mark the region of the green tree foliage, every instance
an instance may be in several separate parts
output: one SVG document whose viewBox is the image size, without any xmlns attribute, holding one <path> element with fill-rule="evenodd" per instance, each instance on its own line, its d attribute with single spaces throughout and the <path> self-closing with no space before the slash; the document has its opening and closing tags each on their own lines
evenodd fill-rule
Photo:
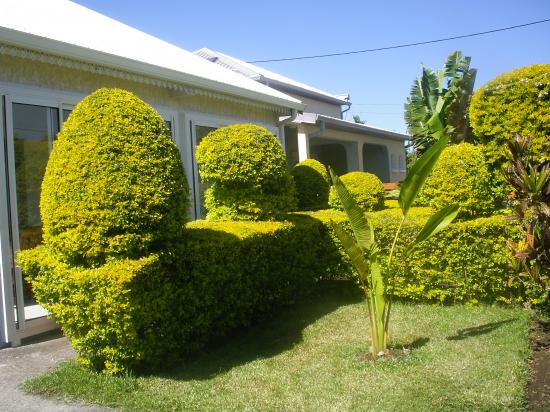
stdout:
<svg viewBox="0 0 550 412">
<path fill-rule="evenodd" d="M 498 169 L 507 161 L 507 142 L 517 134 L 531 137 L 531 152 L 535 161 L 550 161 L 550 144 L 547 138 L 550 134 L 550 64 L 538 64 L 518 69 L 499 75 L 478 89 L 472 97 L 469 110 L 469 115 L 474 134 L 479 141 L 485 144 L 486 155 L 491 168 Z"/>
<path fill-rule="evenodd" d="M 381 210 L 384 206 L 385 193 L 383 184 L 377 176 L 371 173 L 365 172 L 350 172 L 340 177 L 340 179 L 360 207 L 365 211 Z M 333 208 L 339 210 L 343 210 L 343 206 L 338 195 L 336 190 L 333 185 L 330 190 L 329 197 L 329 205 Z"/>
<path fill-rule="evenodd" d="M 437 71 L 422 66 L 422 75 L 413 82 L 410 95 L 405 104 L 405 119 L 414 146 L 419 152 L 423 152 L 442 136 L 448 136 L 453 144 L 471 140 L 470 130 L 467 117 L 467 109 L 470 97 L 473 91 L 476 74 L 476 69 L 469 69 L 471 57 L 462 57 L 461 51 L 456 51 L 448 55 L 444 68 Z"/>
<path fill-rule="evenodd" d="M 361 115 L 353 115 L 353 121 L 358 124 L 366 124 L 366 120 L 362 120 L 360 116 Z"/>
<path fill-rule="evenodd" d="M 78 264 L 98 265 L 113 257 L 137 257 L 163 249 L 179 239 L 186 220 L 188 205 L 188 187 L 178 149 L 171 139 L 161 116 L 147 104 L 129 92 L 123 90 L 102 88 L 83 99 L 75 108 L 64 125 L 55 142 L 47 166 L 42 188 L 40 204 L 45 244 L 64 259 Z"/>
<path fill-rule="evenodd" d="M 204 137 L 195 152 L 201 178 L 209 184 L 205 197 L 205 206 L 208 212 L 207 218 L 211 220 L 259 220 L 274 219 L 290 211 L 295 209 L 295 191 L 293 179 L 287 168 L 286 157 L 280 142 L 265 128 L 250 124 L 238 124 L 217 129 Z"/>
<path fill-rule="evenodd" d="M 330 189 L 328 173 L 325 166 L 320 162 L 314 159 L 307 159 L 293 166 L 291 173 L 295 181 L 298 210 L 313 210 L 328 208 L 329 189 Z"/>
<path fill-rule="evenodd" d="M 428 178 L 418 198 L 418 204 L 429 206 L 437 209 L 457 202 L 461 206 L 460 217 L 465 218 L 471 218 L 479 216 L 485 216 L 491 214 L 502 200 L 493 198 L 494 192 L 491 186 L 491 175 L 485 162 L 482 147 L 467 143 L 446 147 L 432 173 Z"/>
</svg>

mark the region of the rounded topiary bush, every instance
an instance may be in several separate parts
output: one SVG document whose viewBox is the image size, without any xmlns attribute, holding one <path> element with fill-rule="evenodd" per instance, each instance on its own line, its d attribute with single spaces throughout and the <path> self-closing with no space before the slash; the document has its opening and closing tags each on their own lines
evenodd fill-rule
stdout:
<svg viewBox="0 0 550 412">
<path fill-rule="evenodd" d="M 443 207 L 457 202 L 461 207 L 459 215 L 463 218 L 468 218 L 487 215 L 495 210 L 495 201 L 491 184 L 491 175 L 486 164 L 482 148 L 468 143 L 463 143 L 458 145 L 449 146 L 445 148 L 430 175 L 427 179 L 417 199 L 417 204 L 421 205 L 430 206 L 438 210 Z"/>
<path fill-rule="evenodd" d="M 341 180 L 360 207 L 366 211 L 380 210 L 384 208 L 385 193 L 383 184 L 377 176 L 371 173 L 365 172 L 351 172 L 344 175 L 340 176 Z M 329 197 L 329 204 L 333 209 L 343 210 L 343 207 L 334 188 L 335 187 L 331 187 Z"/>
<path fill-rule="evenodd" d="M 63 259 L 77 264 L 98 265 L 113 257 L 135 257 L 166 248 L 170 242 L 179 241 L 186 220 L 188 205 L 188 187 L 178 149 L 172 141 L 161 116 L 150 106 L 129 92 L 123 90 L 103 88 L 84 98 L 75 108 L 65 123 L 55 142 L 48 162 L 42 187 L 40 204 L 45 243 Z"/>
<path fill-rule="evenodd" d="M 329 184 L 329 176 L 325 166 L 320 162 L 314 159 L 307 159 L 294 166 L 291 173 L 294 179 L 296 189 L 297 205 L 299 210 L 311 210 L 324 209 L 328 207 L 328 201 L 330 185 Z"/>
<path fill-rule="evenodd" d="M 201 179 L 209 184 L 205 194 L 205 207 L 207 211 L 207 218 L 211 220 L 268 220 L 277 218 L 295 208 L 295 191 L 293 179 L 288 171 L 284 150 L 276 137 L 265 128 L 251 124 L 238 124 L 220 128 L 208 134 L 200 143 L 195 152 Z"/>
<path fill-rule="evenodd" d="M 486 144 L 486 153 L 491 166 L 497 167 L 506 161 L 506 142 L 517 134 L 533 137 L 533 154 L 536 160 L 550 160 L 550 142 L 545 137 L 550 135 L 550 64 L 537 64 L 531 66 L 520 68 L 500 75 L 479 88 L 473 95 L 469 107 L 469 117 L 474 135 L 482 142 Z"/>
</svg>

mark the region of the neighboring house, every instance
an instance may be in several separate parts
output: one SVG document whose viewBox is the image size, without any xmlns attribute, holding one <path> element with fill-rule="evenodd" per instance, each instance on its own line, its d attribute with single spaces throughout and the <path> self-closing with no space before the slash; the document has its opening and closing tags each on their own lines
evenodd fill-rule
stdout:
<svg viewBox="0 0 550 412">
<path fill-rule="evenodd" d="M 41 242 L 41 226 L 39 210 L 40 185 L 52 144 L 63 122 L 76 104 L 86 95 L 101 87 L 120 87 L 131 91 L 156 108 L 163 117 L 180 151 L 195 202 L 190 213 L 195 218 L 200 212 L 200 188 L 194 153 L 197 142 L 212 129 L 228 124 L 248 122 L 262 125 L 281 137 L 285 126 L 279 119 L 294 115 L 306 107 L 300 100 L 226 69 L 212 64 L 184 50 L 74 3 L 64 0 L 0 0 L 0 212 L 0 345 L 18 345 L 23 338 L 48 330 L 54 325 L 45 318 L 46 312 L 34 302 L 32 291 L 14 262 L 15 253 L 19 250 L 33 247 Z"/>
<path fill-rule="evenodd" d="M 351 104 L 348 96 L 335 96 L 270 71 L 219 52 L 204 48 L 193 53 L 214 63 L 300 100 L 307 105 L 304 112 L 286 120 L 284 131 L 284 144 L 289 164 L 292 165 L 307 158 L 314 158 L 331 167 L 340 175 L 352 171 L 366 171 L 374 173 L 385 183 L 398 182 L 404 179 L 406 174 L 404 141 L 408 139 L 406 135 L 349 121 L 343 120 L 343 113 L 348 110 Z M 342 106 L 348 107 L 342 112 Z"/>
</svg>

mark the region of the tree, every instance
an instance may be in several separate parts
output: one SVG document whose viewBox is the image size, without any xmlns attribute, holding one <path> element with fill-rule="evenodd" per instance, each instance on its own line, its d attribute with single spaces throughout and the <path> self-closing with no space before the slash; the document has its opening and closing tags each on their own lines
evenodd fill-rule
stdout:
<svg viewBox="0 0 550 412">
<path fill-rule="evenodd" d="M 353 121 L 358 124 L 366 124 L 366 120 L 362 120 L 360 116 L 358 115 L 353 115 Z"/>
<path fill-rule="evenodd" d="M 444 136 L 448 136 L 451 143 L 472 142 L 472 136 L 467 115 L 468 104 L 473 91 L 477 69 L 469 69 L 471 57 L 462 57 L 462 51 L 455 51 L 447 57 L 444 67 L 438 71 L 422 66 L 422 75 L 413 82 L 410 95 L 405 104 L 405 118 L 414 148 L 421 153 L 428 149 L 433 143 Z"/>
</svg>

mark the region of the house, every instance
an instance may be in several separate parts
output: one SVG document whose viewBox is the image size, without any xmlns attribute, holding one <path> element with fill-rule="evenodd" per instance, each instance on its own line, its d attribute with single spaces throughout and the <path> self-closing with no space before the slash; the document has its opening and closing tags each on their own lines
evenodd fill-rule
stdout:
<svg viewBox="0 0 550 412">
<path fill-rule="evenodd" d="M 24 276 L 14 263 L 15 253 L 19 250 L 33 247 L 41 242 L 41 226 L 39 210 L 40 186 L 51 147 L 58 131 L 76 103 L 88 94 L 101 87 L 120 87 L 131 91 L 155 107 L 163 117 L 180 151 L 195 202 L 190 213 L 193 218 L 200 214 L 200 188 L 194 153 L 197 142 L 212 129 L 226 124 L 249 122 L 262 125 L 282 138 L 285 127 L 284 118 L 292 118 L 306 106 L 298 99 L 227 69 L 216 65 L 175 46 L 67 0 L 0 0 L 0 157 L 2 164 L 0 168 L 0 346 L 20 344 L 21 339 L 49 330 L 56 325 L 45 317 L 45 310 L 35 303 L 31 288 L 24 280 Z"/>
<path fill-rule="evenodd" d="M 349 96 L 343 95 L 336 96 L 219 52 L 205 48 L 193 52 L 217 65 L 231 70 L 257 82 L 298 99 L 307 105 L 305 111 L 289 118 L 284 121 L 284 138 L 283 142 L 290 166 L 307 158 L 314 158 L 331 167 L 340 175 L 352 171 L 366 171 L 376 174 L 384 183 L 397 182 L 404 180 L 406 174 L 404 141 L 408 139 L 407 135 L 344 120 L 342 114 L 350 108 Z"/>
</svg>

